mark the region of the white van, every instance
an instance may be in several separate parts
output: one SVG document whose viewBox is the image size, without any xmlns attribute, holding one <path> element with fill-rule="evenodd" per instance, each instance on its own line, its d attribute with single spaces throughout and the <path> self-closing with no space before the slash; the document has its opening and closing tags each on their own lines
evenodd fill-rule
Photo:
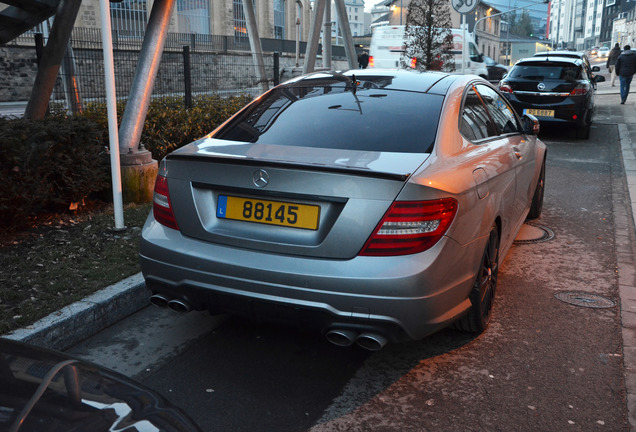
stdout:
<svg viewBox="0 0 636 432">
<path fill-rule="evenodd" d="M 400 59 L 405 50 L 405 26 L 394 25 L 375 27 L 371 40 L 369 56 L 369 67 L 382 68 L 400 68 Z M 466 31 L 467 46 L 464 73 L 477 75 L 487 78 L 488 74 L 487 68 L 482 55 L 480 54 L 474 41 L 470 33 Z M 454 43 L 453 51 L 455 62 L 455 73 L 462 74 L 462 59 L 463 31 L 460 29 L 451 29 Z"/>
</svg>

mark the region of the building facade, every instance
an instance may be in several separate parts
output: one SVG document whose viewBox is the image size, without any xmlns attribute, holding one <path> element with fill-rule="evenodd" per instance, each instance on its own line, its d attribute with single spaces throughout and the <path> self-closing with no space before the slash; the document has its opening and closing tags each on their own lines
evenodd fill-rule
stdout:
<svg viewBox="0 0 636 432">
<path fill-rule="evenodd" d="M 625 0 L 605 0 L 602 19 L 601 21 L 600 44 L 610 46 L 610 44 L 618 39 L 618 35 L 614 33 L 614 21 L 617 20 L 625 19 L 625 25 L 626 27 L 630 16 L 634 17 L 632 12 L 636 3 Z"/>
<path fill-rule="evenodd" d="M 588 0 L 587 5 L 585 22 L 584 49 L 588 49 L 600 45 L 601 22 L 603 13 L 603 0 Z"/>
<path fill-rule="evenodd" d="M 354 37 L 366 35 L 368 27 L 365 26 L 365 21 L 364 0 L 345 0 L 345 7 L 351 31 L 351 35 Z M 331 2 L 331 34 L 333 42 L 337 45 L 343 45 L 342 33 L 340 29 L 339 19 L 334 2 Z"/>
<path fill-rule="evenodd" d="M 181 33 L 206 34 L 241 37 L 247 37 L 247 28 L 242 0 L 176 0 L 174 11 L 168 32 Z M 298 33 L 301 41 L 306 41 L 310 30 L 311 8 L 309 0 L 268 0 L 254 2 L 254 9 L 260 38 L 295 40 Z M 124 0 L 120 2 L 110 3 L 112 28 L 124 35 L 143 34 L 154 0 Z M 76 27 L 98 28 L 101 24 L 99 0 L 83 0 L 77 18 Z"/>
</svg>

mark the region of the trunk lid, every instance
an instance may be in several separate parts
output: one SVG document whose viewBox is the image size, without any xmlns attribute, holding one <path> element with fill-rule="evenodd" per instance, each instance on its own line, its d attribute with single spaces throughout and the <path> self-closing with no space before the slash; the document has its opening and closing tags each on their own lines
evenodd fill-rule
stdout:
<svg viewBox="0 0 636 432">
<path fill-rule="evenodd" d="M 402 153 L 297 147 L 232 142 L 207 138 L 191 144 L 169 155 L 164 162 L 173 209 L 181 232 L 185 235 L 203 241 L 231 246 L 292 255 L 345 259 L 356 256 L 410 176 L 430 156 L 425 153 Z"/>
</svg>

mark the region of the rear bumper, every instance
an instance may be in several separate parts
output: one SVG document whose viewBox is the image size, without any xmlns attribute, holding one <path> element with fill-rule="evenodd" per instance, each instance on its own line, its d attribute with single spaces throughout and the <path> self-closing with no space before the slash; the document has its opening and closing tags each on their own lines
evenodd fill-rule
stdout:
<svg viewBox="0 0 636 432">
<path fill-rule="evenodd" d="M 347 260 L 330 260 L 279 255 L 203 242 L 186 237 L 155 222 L 151 215 L 143 230 L 140 251 L 141 268 L 149 290 L 171 298 L 186 299 L 195 310 L 209 310 L 213 313 L 229 313 L 317 329 L 324 332 L 332 328 L 349 328 L 380 333 L 392 340 L 419 339 L 444 327 L 466 312 L 470 306 L 469 296 L 486 238 L 463 246 L 445 237 L 433 248 L 423 253 L 399 257 L 357 257 Z"/>
<path fill-rule="evenodd" d="M 569 97 L 559 103 L 531 103 L 520 100 L 516 95 L 505 94 L 519 115 L 523 117 L 524 109 L 529 109 L 554 110 L 554 117 L 536 116 L 542 124 L 546 123 L 557 124 L 568 124 L 574 126 L 582 126 L 586 124 L 590 115 L 590 104 L 587 99 L 579 96 L 574 97 Z"/>
</svg>

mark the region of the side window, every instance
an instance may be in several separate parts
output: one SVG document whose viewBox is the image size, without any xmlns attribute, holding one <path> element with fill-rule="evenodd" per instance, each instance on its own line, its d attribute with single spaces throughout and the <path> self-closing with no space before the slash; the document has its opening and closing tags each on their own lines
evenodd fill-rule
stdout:
<svg viewBox="0 0 636 432">
<path fill-rule="evenodd" d="M 521 132 L 522 129 L 518 122 L 513 110 L 505 99 L 493 89 L 487 86 L 477 84 L 476 88 L 487 107 L 493 120 L 501 134 L 516 133 Z"/>
<path fill-rule="evenodd" d="M 592 74 L 588 73 L 588 69 L 586 67 L 582 67 L 581 70 L 581 79 L 587 80 L 589 81 L 593 80 L 591 79 L 591 75 Z"/>
<path fill-rule="evenodd" d="M 460 131 L 465 138 L 472 141 L 476 141 L 484 139 L 498 134 L 487 111 L 473 87 L 471 87 L 466 96 L 464 103 L 460 124 Z"/>
<path fill-rule="evenodd" d="M 479 58 L 479 54 L 480 54 L 477 47 L 472 43 L 469 43 L 469 56 L 471 60 L 477 62 Z"/>
</svg>

